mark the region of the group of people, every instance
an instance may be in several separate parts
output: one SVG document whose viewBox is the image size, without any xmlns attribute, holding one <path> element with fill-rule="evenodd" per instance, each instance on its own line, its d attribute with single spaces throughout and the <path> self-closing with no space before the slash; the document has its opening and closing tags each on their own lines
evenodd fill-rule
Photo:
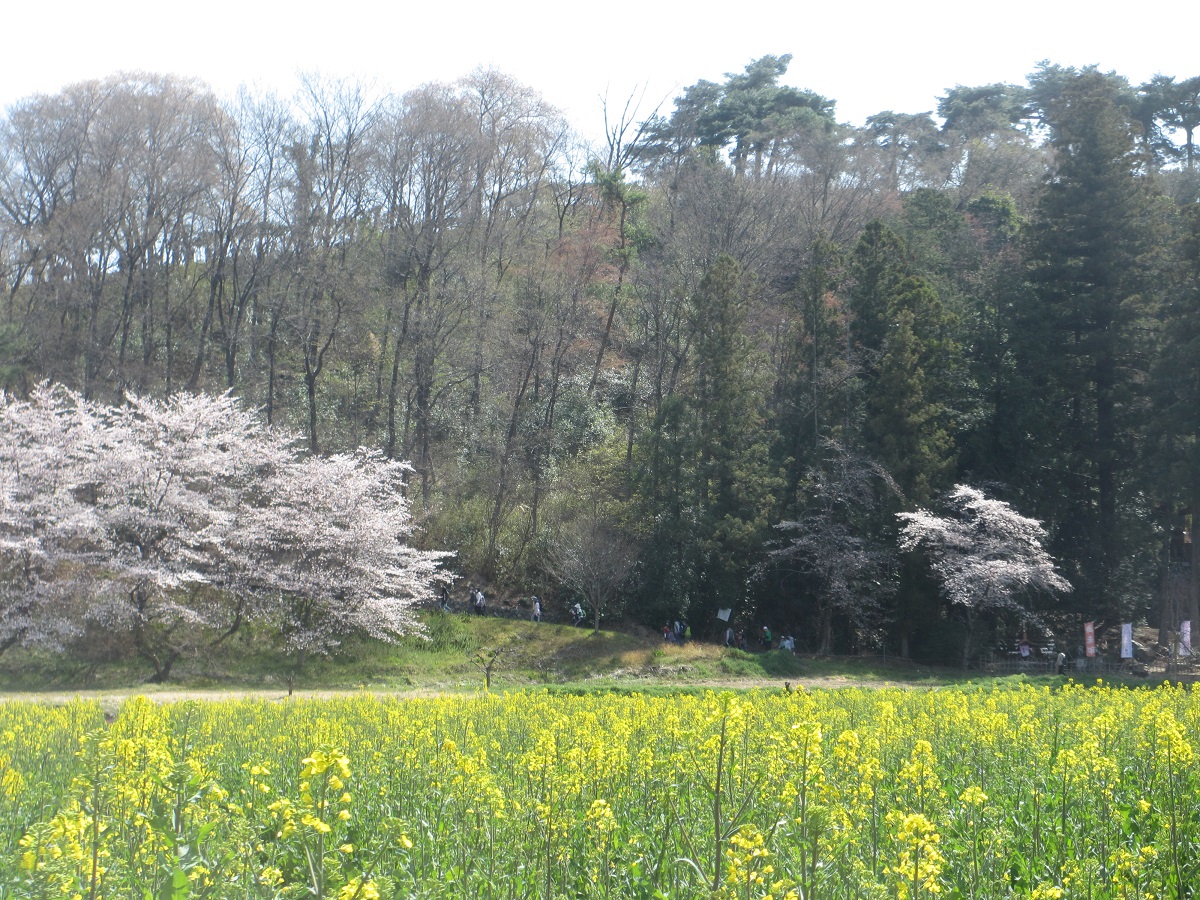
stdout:
<svg viewBox="0 0 1200 900">
<path fill-rule="evenodd" d="M 725 629 L 724 642 L 726 647 L 748 650 L 748 646 L 746 633 L 744 629 L 735 631 L 732 624 Z M 770 650 L 775 644 L 775 639 L 769 627 L 764 624 L 758 632 L 758 646 L 764 650 Z M 777 649 L 795 653 L 795 640 L 793 636 L 785 634 L 779 638 Z"/>
<path fill-rule="evenodd" d="M 684 620 L 677 619 L 664 624 L 662 632 L 664 642 L 683 645 L 692 639 L 691 626 Z M 487 614 L 487 600 L 483 591 L 471 584 L 468 589 L 468 598 L 471 611 L 476 615 L 483 616 Z M 744 629 L 736 631 L 729 625 L 724 632 L 724 646 L 747 650 L 747 637 Z M 772 649 L 774 638 L 770 628 L 764 624 L 758 634 L 758 645 L 765 650 Z M 541 623 L 543 614 L 542 602 L 536 594 L 530 597 L 531 621 Z M 586 614 L 581 604 L 577 602 L 570 609 L 573 625 L 579 626 L 585 622 Z M 783 635 L 779 640 L 778 649 L 795 653 L 795 639 L 788 635 Z M 443 611 L 451 611 L 449 592 L 443 585 L 440 596 L 440 605 Z"/>
<path fill-rule="evenodd" d="M 692 635 L 690 626 L 684 621 L 676 620 L 663 625 L 663 638 L 665 642 L 677 644 L 681 645 L 691 640 Z"/>
<path fill-rule="evenodd" d="M 483 616 L 488 615 L 488 601 L 482 589 L 469 584 L 467 595 L 469 610 L 476 615 Z M 531 621 L 538 623 L 543 621 L 543 604 L 538 595 L 531 595 L 529 600 L 530 616 Z M 577 602 L 570 607 L 569 611 L 573 625 L 578 626 L 584 625 L 587 620 L 587 614 L 581 603 Z M 442 611 L 448 613 L 453 611 L 449 589 L 444 583 L 440 589 L 438 601 Z"/>
<path fill-rule="evenodd" d="M 471 607 L 474 613 L 481 616 L 486 615 L 487 605 L 486 598 L 482 590 L 471 586 L 469 590 L 469 596 Z"/>
<path fill-rule="evenodd" d="M 1060 648 L 1056 651 L 1052 640 L 1048 647 L 1041 651 L 1043 655 L 1053 654 L 1053 673 L 1058 674 L 1063 674 L 1066 666 L 1067 656 Z M 1017 644 L 1017 653 L 1022 664 L 1030 663 L 1033 658 L 1033 650 L 1027 635 L 1023 633 Z"/>
<path fill-rule="evenodd" d="M 482 590 L 472 585 L 468 587 L 468 603 L 471 611 L 476 615 L 483 616 L 487 614 L 487 598 Z M 541 623 L 543 615 L 543 607 L 540 598 L 536 595 L 532 595 L 530 599 L 531 611 L 531 621 Z M 445 613 L 452 610 L 448 589 L 443 585 L 440 594 L 440 607 Z M 584 614 L 581 606 L 577 603 L 572 609 L 572 613 L 576 626 L 583 620 Z"/>
</svg>

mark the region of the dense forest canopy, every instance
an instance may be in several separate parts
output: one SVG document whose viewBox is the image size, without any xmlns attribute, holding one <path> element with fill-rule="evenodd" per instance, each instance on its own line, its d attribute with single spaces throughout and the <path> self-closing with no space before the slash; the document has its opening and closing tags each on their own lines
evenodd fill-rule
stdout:
<svg viewBox="0 0 1200 900">
<path fill-rule="evenodd" d="M 507 591 L 575 601 L 579 572 L 620 572 L 619 584 L 603 584 L 605 617 L 627 608 L 649 624 L 686 615 L 699 635 L 716 633 L 716 610 L 797 634 L 800 648 L 844 651 L 877 648 L 942 660 L 961 651 L 968 623 L 983 650 L 1023 624 L 1074 636 L 1081 621 L 1200 621 L 1189 528 L 1200 487 L 1200 185 L 1194 140 L 1200 121 L 1200 76 L 1132 84 L 1117 74 L 1042 63 L 1024 84 L 956 85 L 936 100 L 936 114 L 882 111 L 857 128 L 838 122 L 835 100 L 780 84 L 791 57 L 765 56 L 719 82 L 698 81 L 653 115 L 609 108 L 607 147 L 586 149 L 536 91 L 493 70 L 376 99 L 354 82 L 310 77 L 294 102 L 252 93 L 223 104 L 201 83 L 162 75 L 120 75 L 19 101 L 0 120 L 0 384 L 15 398 L 55 381 L 95 403 L 229 390 L 273 424 L 298 430 L 318 457 L 364 448 L 413 465 L 408 494 L 425 546 L 456 551 L 458 572 Z M 900 550 L 901 513 L 945 509 L 953 485 L 972 485 L 1044 526 L 1045 544 L 1072 592 L 1021 591 L 969 624 L 917 549 Z"/>
</svg>

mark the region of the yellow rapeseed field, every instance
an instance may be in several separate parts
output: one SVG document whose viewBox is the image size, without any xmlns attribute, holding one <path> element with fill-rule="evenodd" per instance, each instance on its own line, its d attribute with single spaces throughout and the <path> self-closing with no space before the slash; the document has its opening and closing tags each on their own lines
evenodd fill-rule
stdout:
<svg viewBox="0 0 1200 900">
<path fill-rule="evenodd" d="M 110 725 L 93 705 L 0 704 L 0 898 L 314 898 L 515 898 L 806 898 L 1154 898 L 1195 897 L 1200 886 L 1200 775 L 1195 757 L 1200 693 L 1181 687 L 1134 690 L 1091 687 L 730 693 L 672 697 L 562 696 L 541 692 L 416 700 L 359 696 L 344 700 L 156 704 L 130 700 Z"/>
</svg>

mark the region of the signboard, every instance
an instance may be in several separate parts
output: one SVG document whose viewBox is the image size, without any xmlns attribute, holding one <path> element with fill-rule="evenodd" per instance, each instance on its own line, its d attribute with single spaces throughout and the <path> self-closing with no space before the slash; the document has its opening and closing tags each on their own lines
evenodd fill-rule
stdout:
<svg viewBox="0 0 1200 900">
<path fill-rule="evenodd" d="M 717 614 L 717 618 L 722 621 L 728 622 L 732 612 L 731 608 L 721 608 Z"/>
<path fill-rule="evenodd" d="M 1095 657 L 1096 652 L 1094 626 L 1093 622 L 1084 623 L 1085 649 L 1086 657 L 1091 658 Z"/>
<path fill-rule="evenodd" d="M 1180 628 L 1180 639 L 1179 654 L 1181 657 L 1186 656 L 1190 656 L 1192 651 L 1191 646 L 1191 623 L 1189 619 L 1181 623 Z"/>
<path fill-rule="evenodd" d="M 1132 623 L 1124 623 L 1121 627 L 1121 646 L 1120 657 L 1123 659 L 1133 659 L 1133 653 L 1132 628 Z"/>
</svg>

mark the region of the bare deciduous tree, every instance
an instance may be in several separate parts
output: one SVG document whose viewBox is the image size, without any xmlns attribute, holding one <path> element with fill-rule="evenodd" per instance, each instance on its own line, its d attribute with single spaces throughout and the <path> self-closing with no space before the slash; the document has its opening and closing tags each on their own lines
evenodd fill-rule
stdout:
<svg viewBox="0 0 1200 900">
<path fill-rule="evenodd" d="M 561 527 L 559 539 L 552 552 L 551 571 L 560 584 L 574 594 L 584 598 L 591 612 L 595 633 L 599 632 L 602 616 L 620 613 L 624 589 L 637 557 L 637 547 L 606 519 L 599 510 L 593 509 Z"/>
</svg>

